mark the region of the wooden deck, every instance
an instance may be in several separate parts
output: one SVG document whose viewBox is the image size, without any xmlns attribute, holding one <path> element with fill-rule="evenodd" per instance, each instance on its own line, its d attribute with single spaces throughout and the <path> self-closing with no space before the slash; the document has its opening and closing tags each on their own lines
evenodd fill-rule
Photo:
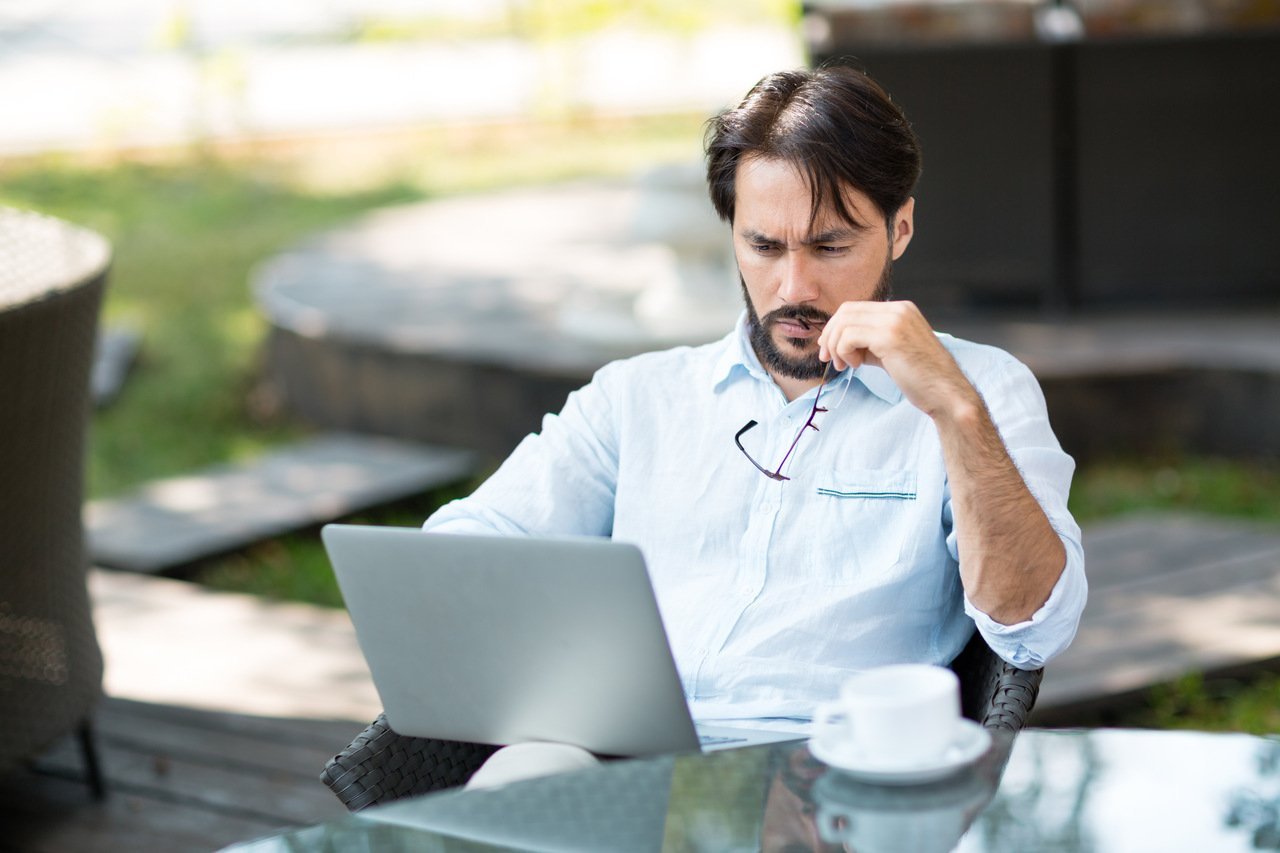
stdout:
<svg viewBox="0 0 1280 853">
<path fill-rule="evenodd" d="M 316 778 L 325 761 L 363 727 L 362 723 L 268 718 L 108 699 L 97 716 L 98 742 L 110 794 L 102 803 L 93 801 L 83 780 L 83 766 L 77 745 L 69 738 L 37 762 L 35 769 L 0 777 L 0 850 L 28 853 L 88 853 L 92 851 L 209 851 L 288 827 L 312 824 L 342 816 L 346 810 Z"/>
<path fill-rule="evenodd" d="M 80 753 L 70 737 L 37 762 L 35 771 L 0 776 L 0 850 L 4 853 L 109 853 L 209 851 L 292 826 L 314 824 L 346 814 L 340 803 L 317 779 L 324 763 L 371 720 L 381 708 L 345 612 L 309 606 L 266 602 L 253 596 L 215 592 L 179 580 L 96 570 L 89 575 L 96 625 L 107 663 L 105 686 L 108 696 L 96 721 L 109 795 L 105 802 L 94 803 L 84 782 Z"/>
<path fill-rule="evenodd" d="M 326 759 L 350 740 L 378 710 L 377 699 L 345 613 L 210 591 L 177 580 L 98 571 L 90 578 L 98 629 L 108 662 L 105 702 L 97 722 L 110 794 L 104 803 L 95 803 L 81 780 L 80 756 L 70 738 L 37 762 L 36 769 L 0 777 L 0 852 L 45 853 L 140 851 L 207 851 L 290 827 L 341 817 L 344 808 L 316 779 Z M 1070 725 L 1074 714 L 1192 670 L 1237 669 L 1280 658 L 1280 530 L 1246 523 L 1186 516 L 1148 516 L 1114 521 L 1085 529 L 1092 595 L 1076 643 L 1050 666 L 1033 723 Z"/>
</svg>

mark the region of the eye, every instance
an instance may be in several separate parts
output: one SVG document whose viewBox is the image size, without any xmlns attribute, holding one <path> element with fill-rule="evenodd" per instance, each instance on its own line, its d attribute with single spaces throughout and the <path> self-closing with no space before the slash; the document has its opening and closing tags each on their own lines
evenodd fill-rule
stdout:
<svg viewBox="0 0 1280 853">
<path fill-rule="evenodd" d="M 817 247 L 819 254 L 832 255 L 840 255 L 845 253 L 849 250 L 849 246 L 837 245 L 821 245 Z"/>
<path fill-rule="evenodd" d="M 752 250 L 760 254 L 767 254 L 776 250 L 776 244 L 767 242 L 757 241 L 753 241 L 751 244 Z"/>
</svg>

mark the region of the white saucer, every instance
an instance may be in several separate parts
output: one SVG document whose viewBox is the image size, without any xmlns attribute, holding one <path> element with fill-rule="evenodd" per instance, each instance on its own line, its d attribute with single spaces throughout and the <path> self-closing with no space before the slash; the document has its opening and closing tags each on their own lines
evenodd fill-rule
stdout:
<svg viewBox="0 0 1280 853">
<path fill-rule="evenodd" d="M 862 780 L 876 783 L 904 785 L 934 781 L 953 773 L 983 755 L 991 744 L 991 736 L 980 724 L 968 719 L 960 719 L 955 741 L 941 756 L 926 763 L 905 767 L 890 767 L 865 761 L 856 756 L 826 750 L 816 738 L 811 738 L 807 746 L 814 757 L 833 768 Z"/>
</svg>

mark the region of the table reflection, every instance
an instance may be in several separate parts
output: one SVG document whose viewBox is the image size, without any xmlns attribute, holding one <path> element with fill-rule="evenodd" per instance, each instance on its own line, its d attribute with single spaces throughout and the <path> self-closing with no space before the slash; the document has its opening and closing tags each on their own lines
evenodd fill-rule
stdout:
<svg viewBox="0 0 1280 853">
<path fill-rule="evenodd" d="M 1280 741 L 1274 740 L 1260 745 L 1255 755 L 1257 774 L 1254 785 L 1241 787 L 1232 792 L 1225 821 L 1227 826 L 1247 834 L 1256 850 L 1280 850 Z"/>
<path fill-rule="evenodd" d="M 1276 835 L 1277 815 L 1280 811 L 1280 775 L 1277 770 L 1280 740 L 1243 735 L 1160 731 L 1099 730 L 1084 732 L 1034 732 L 1019 738 L 996 796 L 959 845 L 957 851 L 1071 851 L 1075 853 L 1129 853 L 1147 851 L 1244 851 L 1280 849 Z"/>
<path fill-rule="evenodd" d="M 818 829 L 824 841 L 842 843 L 837 849 L 852 849 L 864 853 L 947 853 L 955 848 L 976 817 L 995 795 L 998 779 L 970 768 L 945 781 L 897 789 L 882 785 L 869 785 L 834 772 L 827 774 L 815 784 L 814 799 L 818 805 L 817 818 Z"/>
<path fill-rule="evenodd" d="M 994 795 L 1012 746 L 1011 735 L 996 733 L 991 747 L 977 762 L 946 778 L 925 784 L 889 785 L 867 782 L 830 768 L 813 757 L 803 743 L 678 759 L 675 766 L 662 850 L 692 851 L 759 850 L 771 853 L 856 850 L 860 853 L 948 853 Z"/>
<path fill-rule="evenodd" d="M 823 765 L 800 742 L 705 754 L 619 762 L 589 770 L 522 782 L 493 790 L 449 792 L 372 809 L 339 821 L 235 847 L 249 853 L 288 851 L 488 851 L 499 850 L 723 853 L 727 851 L 901 853 L 1025 853 L 1030 850 L 1069 853 L 1141 853 L 1145 851 L 1280 851 L 1280 740 L 1239 735 L 1108 730 L 1050 732 L 1027 729 L 1016 738 L 996 732 L 987 754 L 948 778 L 917 785 L 872 784 Z"/>
</svg>

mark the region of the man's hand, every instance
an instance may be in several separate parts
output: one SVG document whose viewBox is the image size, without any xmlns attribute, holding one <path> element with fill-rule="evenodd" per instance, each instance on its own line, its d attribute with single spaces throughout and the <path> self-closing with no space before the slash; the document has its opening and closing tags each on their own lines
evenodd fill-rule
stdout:
<svg viewBox="0 0 1280 853">
<path fill-rule="evenodd" d="M 909 302 L 846 302 L 832 315 L 819 338 L 819 357 L 839 369 L 867 364 L 883 367 L 911 403 L 928 415 L 937 427 L 948 477 L 958 541 L 961 579 L 970 601 L 998 622 L 1010 625 L 1028 619 L 1046 601 L 1065 565 L 1066 550 L 1010 457 L 982 399 L 916 306 Z"/>
<path fill-rule="evenodd" d="M 917 307 L 909 301 L 889 302 L 845 302 L 830 318 L 819 337 L 819 359 L 830 362 L 837 371 L 849 366 L 856 368 L 864 363 L 879 366 L 886 370 L 910 402 L 931 417 L 953 415 L 957 406 L 970 408 L 981 403 L 977 393 Z"/>
</svg>

